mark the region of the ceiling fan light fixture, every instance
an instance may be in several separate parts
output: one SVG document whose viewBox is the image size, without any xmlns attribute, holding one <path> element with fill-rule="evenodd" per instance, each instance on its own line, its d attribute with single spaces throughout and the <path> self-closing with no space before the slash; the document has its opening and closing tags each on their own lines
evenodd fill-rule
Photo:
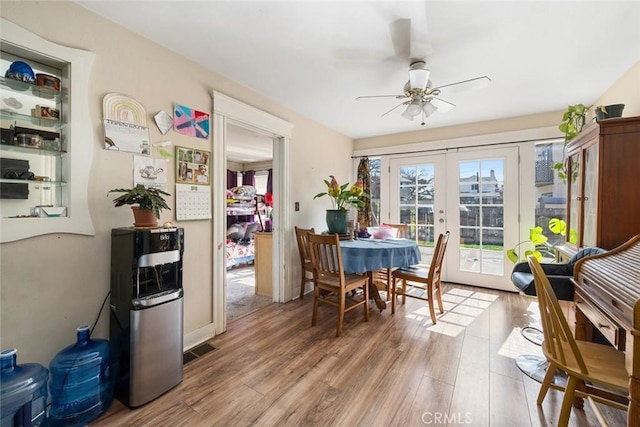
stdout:
<svg viewBox="0 0 640 427">
<path fill-rule="evenodd" d="M 422 102 L 419 96 L 415 96 L 412 100 L 407 107 L 406 112 L 412 116 L 413 117 L 420 115 L 422 111 Z"/>
<path fill-rule="evenodd" d="M 423 111 L 425 115 L 425 118 L 428 117 L 436 111 L 438 110 L 438 108 L 430 102 L 425 102 L 422 108 Z"/>
<path fill-rule="evenodd" d="M 403 113 L 400 115 L 404 118 L 408 120 L 413 120 L 413 115 L 409 113 L 409 110 L 410 106 L 407 106 L 407 107 Z"/>
<path fill-rule="evenodd" d="M 425 90 L 427 86 L 429 79 L 430 74 L 430 70 L 423 68 L 413 68 L 409 70 L 409 80 L 410 88 L 413 89 Z"/>
</svg>

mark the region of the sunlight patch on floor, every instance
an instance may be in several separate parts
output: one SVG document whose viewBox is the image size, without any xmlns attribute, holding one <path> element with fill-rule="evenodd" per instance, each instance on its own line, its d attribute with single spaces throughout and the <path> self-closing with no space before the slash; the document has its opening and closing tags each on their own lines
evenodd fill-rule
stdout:
<svg viewBox="0 0 640 427">
<path fill-rule="evenodd" d="M 435 325 L 431 323 L 428 305 L 423 306 L 406 314 L 406 318 L 424 322 L 423 326 L 429 331 L 455 337 L 464 331 L 465 327 L 469 325 L 481 315 L 499 296 L 487 293 L 460 289 L 453 289 L 442 295 L 443 305 L 445 313 L 440 315 L 436 306 L 436 313 L 438 320 Z"/>
<path fill-rule="evenodd" d="M 514 359 L 522 355 L 537 355 L 542 356 L 542 351 L 541 347 L 534 344 L 522 336 L 521 331 L 522 328 L 517 328 L 513 329 L 500 348 L 498 352 L 499 355 Z"/>
</svg>

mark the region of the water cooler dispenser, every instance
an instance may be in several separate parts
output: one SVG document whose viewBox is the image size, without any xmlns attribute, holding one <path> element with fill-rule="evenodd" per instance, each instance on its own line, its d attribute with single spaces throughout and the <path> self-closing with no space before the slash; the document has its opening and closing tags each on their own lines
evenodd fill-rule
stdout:
<svg viewBox="0 0 640 427">
<path fill-rule="evenodd" d="M 152 229 L 118 228 L 112 230 L 111 263 L 111 294 L 110 341 L 114 354 L 113 359 L 116 370 L 115 396 L 129 407 L 137 407 L 152 400 L 181 382 L 183 365 L 183 314 L 182 259 L 184 248 L 184 230 L 180 228 L 156 228 Z"/>
</svg>

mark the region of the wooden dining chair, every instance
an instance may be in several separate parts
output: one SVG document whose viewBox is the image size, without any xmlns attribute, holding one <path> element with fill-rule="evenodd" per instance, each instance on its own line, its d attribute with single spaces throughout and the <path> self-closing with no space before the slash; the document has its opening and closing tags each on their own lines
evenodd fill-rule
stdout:
<svg viewBox="0 0 640 427">
<path fill-rule="evenodd" d="M 373 278 L 373 284 L 380 290 L 385 290 L 387 297 L 387 301 L 389 301 L 391 294 L 390 289 L 392 281 L 392 277 L 391 275 L 394 268 L 387 268 L 373 272 L 372 276 Z M 396 238 L 407 238 L 408 232 L 408 226 L 405 224 L 386 224 L 381 224 L 395 229 L 397 230 Z"/>
<path fill-rule="evenodd" d="M 450 233 L 448 232 L 439 235 L 435 248 L 431 264 L 428 269 L 415 266 L 404 268 L 400 268 L 392 272 L 391 300 L 392 314 L 395 314 L 395 309 L 397 296 L 402 296 L 402 304 L 405 304 L 407 297 L 428 301 L 430 316 L 433 324 L 437 323 L 434 305 L 434 294 L 435 294 L 440 313 L 444 313 L 441 292 L 441 273 L 442 265 Z M 396 280 L 402 280 L 402 287 L 396 287 Z M 406 286 L 409 281 L 409 288 Z"/>
<path fill-rule="evenodd" d="M 341 335 L 345 313 L 359 306 L 364 306 L 364 322 L 369 321 L 369 279 L 367 275 L 345 274 L 339 243 L 339 234 L 324 235 L 318 234 L 308 234 L 310 253 L 313 267 L 314 283 L 314 299 L 312 321 L 312 326 L 316 325 L 318 310 L 318 303 L 323 302 L 335 306 L 339 309 L 336 337 Z M 357 289 L 362 287 L 363 293 L 361 300 L 358 295 L 349 295 L 349 302 L 347 306 L 347 293 Z"/>
<path fill-rule="evenodd" d="M 564 371 L 568 377 L 558 423 L 559 427 L 568 426 L 574 396 L 586 397 L 590 403 L 594 401 L 625 410 L 627 406 L 619 402 L 588 392 L 589 386 L 584 390 L 577 390 L 576 387 L 581 381 L 627 395 L 629 390 L 629 373 L 625 366 L 625 354 L 608 345 L 575 340 L 566 318 L 550 283 L 539 262 L 532 255 L 527 258 L 533 274 L 541 317 L 544 340 L 542 346 L 543 352 L 549 364 L 538 395 L 537 404 L 541 405 L 551 385 L 556 369 Z M 600 421 L 603 417 L 596 405 L 591 405 Z"/>
<path fill-rule="evenodd" d="M 300 299 L 304 298 L 305 284 L 308 282 L 313 282 L 313 268 L 309 251 L 308 239 L 308 235 L 315 233 L 315 228 L 305 229 L 295 226 L 295 231 L 299 253 L 301 265 Z M 309 273 L 311 277 L 308 276 Z"/>
</svg>

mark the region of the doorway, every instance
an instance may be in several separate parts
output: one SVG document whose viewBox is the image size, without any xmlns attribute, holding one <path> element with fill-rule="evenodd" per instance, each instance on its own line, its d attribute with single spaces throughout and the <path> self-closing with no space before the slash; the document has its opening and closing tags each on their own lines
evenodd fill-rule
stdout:
<svg viewBox="0 0 640 427">
<path fill-rule="evenodd" d="M 291 216 L 289 208 L 291 202 L 290 177 L 290 142 L 293 125 L 277 117 L 216 91 L 213 91 L 213 153 L 212 166 L 214 173 L 212 185 L 213 237 L 213 245 L 214 249 L 212 262 L 213 276 L 212 327 L 215 335 L 226 331 L 226 207 L 226 152 L 228 135 L 227 131 L 228 125 L 236 125 L 251 130 L 268 137 L 273 141 L 273 190 L 274 196 L 272 218 L 271 267 L 272 301 L 277 302 L 284 302 L 290 299 L 292 294 L 290 287 L 291 281 L 289 264 L 292 258 L 290 238 L 291 226 Z"/>
<path fill-rule="evenodd" d="M 255 257 L 264 257 L 269 254 L 264 249 L 257 253 L 256 244 L 266 237 L 261 234 L 271 231 L 273 156 L 273 139 L 267 135 L 233 124 L 227 124 L 227 139 L 226 152 L 227 170 L 226 254 L 226 322 L 232 321 L 272 303 L 273 299 L 271 284 L 271 278 L 257 277 L 256 266 L 260 260 L 264 265 L 266 259 L 259 260 Z M 256 286 L 260 278 L 263 282 L 260 287 Z"/>
<path fill-rule="evenodd" d="M 445 281 L 504 290 L 512 290 L 504 243 L 518 238 L 518 147 L 497 149 L 479 149 L 409 158 L 390 159 L 390 220 L 394 223 L 405 223 L 410 225 L 410 237 L 416 239 L 420 245 L 423 263 L 428 264 L 432 256 L 436 236 L 447 231 L 451 233 L 445 259 Z"/>
</svg>

